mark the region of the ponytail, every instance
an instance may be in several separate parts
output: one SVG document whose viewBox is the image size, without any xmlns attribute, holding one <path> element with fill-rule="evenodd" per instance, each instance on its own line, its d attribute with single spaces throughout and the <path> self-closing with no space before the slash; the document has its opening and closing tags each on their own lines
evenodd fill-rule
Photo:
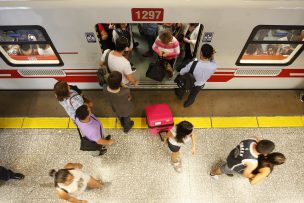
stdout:
<svg viewBox="0 0 304 203">
<path fill-rule="evenodd" d="M 49 171 L 49 176 L 51 177 L 55 177 L 55 174 L 58 172 L 54 169 L 53 169 Z"/>
<path fill-rule="evenodd" d="M 57 171 L 54 169 L 52 169 L 51 171 L 50 169 L 49 176 L 54 177 L 54 184 L 56 188 L 58 185 L 58 183 L 63 183 L 68 179 L 66 178 L 70 175 L 72 175 L 69 171 L 69 169 L 60 169 Z"/>
</svg>

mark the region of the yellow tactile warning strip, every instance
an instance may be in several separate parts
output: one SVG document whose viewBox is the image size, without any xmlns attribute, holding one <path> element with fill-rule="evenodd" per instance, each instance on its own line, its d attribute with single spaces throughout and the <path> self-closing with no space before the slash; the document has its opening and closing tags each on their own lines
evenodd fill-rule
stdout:
<svg viewBox="0 0 304 203">
<path fill-rule="evenodd" d="M 178 117 L 174 118 L 174 122 L 177 123 L 183 120 L 186 120 L 192 123 L 197 128 L 247 128 L 270 127 L 304 127 L 304 116 L 284 116 L 266 117 L 262 116 L 260 117 Z M 0 117 L 0 128 L 76 128 L 72 120 L 66 117 L 62 118 L 52 117 Z M 111 117 L 107 118 L 99 118 L 105 128 L 122 128 L 119 122 L 116 118 Z M 136 117 L 131 119 L 135 121 L 134 128 L 147 128 L 146 119 L 140 117 Z"/>
<path fill-rule="evenodd" d="M 213 117 L 211 118 L 212 122 L 212 127 L 215 128 L 255 128 L 259 127 L 258 125 L 257 118 L 255 117 Z"/>
</svg>

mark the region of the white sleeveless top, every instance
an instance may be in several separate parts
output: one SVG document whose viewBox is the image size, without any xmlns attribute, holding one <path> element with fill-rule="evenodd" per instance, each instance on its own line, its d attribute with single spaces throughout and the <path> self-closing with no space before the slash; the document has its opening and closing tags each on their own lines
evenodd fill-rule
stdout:
<svg viewBox="0 0 304 203">
<path fill-rule="evenodd" d="M 176 126 L 174 126 L 170 131 L 174 137 L 169 137 L 169 140 L 170 144 L 180 147 L 185 143 L 189 142 L 192 138 L 191 139 L 192 134 L 188 135 L 183 139 L 183 143 L 181 143 L 177 142 L 176 137 L 175 139 L 176 135 Z"/>
<path fill-rule="evenodd" d="M 68 171 L 73 175 L 73 179 L 71 184 L 67 185 L 65 185 L 62 183 L 58 183 L 59 188 L 57 189 L 62 189 L 72 195 L 78 195 L 84 192 L 90 179 L 90 175 L 87 174 L 78 169 L 73 169 Z"/>
</svg>

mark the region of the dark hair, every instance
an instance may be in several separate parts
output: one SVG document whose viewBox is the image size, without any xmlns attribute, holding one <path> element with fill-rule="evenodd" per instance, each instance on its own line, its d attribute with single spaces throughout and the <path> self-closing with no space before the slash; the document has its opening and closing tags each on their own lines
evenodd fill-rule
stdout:
<svg viewBox="0 0 304 203">
<path fill-rule="evenodd" d="M 128 48 L 129 43 L 127 38 L 123 36 L 122 36 L 117 39 L 116 40 L 115 46 L 115 50 L 119 52 L 124 51 L 127 46 Z"/>
<path fill-rule="evenodd" d="M 48 44 L 39 44 L 39 46 L 38 44 L 39 48 L 43 49 L 44 51 L 48 46 Z"/>
<path fill-rule="evenodd" d="M 203 44 L 201 48 L 201 52 L 202 56 L 208 59 L 210 59 L 212 56 L 214 52 L 214 51 L 213 47 L 209 44 Z"/>
<path fill-rule="evenodd" d="M 58 100 L 61 101 L 65 100 L 64 99 L 69 97 L 69 90 L 67 82 L 63 81 L 58 81 L 54 86 L 54 90 Z"/>
<path fill-rule="evenodd" d="M 256 148 L 257 151 L 261 154 L 267 154 L 271 153 L 274 149 L 275 148 L 275 144 L 272 141 L 268 140 L 262 140 L 258 142 Z"/>
<path fill-rule="evenodd" d="M 109 76 L 108 79 L 108 84 L 110 88 L 114 90 L 118 89 L 121 85 L 122 79 L 122 74 L 120 72 L 116 71 L 112 71 Z"/>
<path fill-rule="evenodd" d="M 284 163 L 285 163 L 286 158 L 283 154 L 278 152 L 273 152 L 275 153 L 268 154 L 266 158 L 271 164 L 276 165 L 280 165 Z"/>
<path fill-rule="evenodd" d="M 78 107 L 76 111 L 76 117 L 81 120 L 84 120 L 88 115 L 89 117 L 89 112 L 88 107 L 87 105 L 83 105 L 79 107 Z"/>
<path fill-rule="evenodd" d="M 173 38 L 172 32 L 169 30 L 166 29 L 162 31 L 159 36 L 160 41 L 164 44 L 167 44 L 171 42 Z"/>
<path fill-rule="evenodd" d="M 22 51 L 27 51 L 31 49 L 33 47 L 29 44 L 22 44 L 20 47 Z"/>
<path fill-rule="evenodd" d="M 71 175 L 72 175 L 69 171 L 68 169 L 60 169 L 57 171 L 53 169 L 51 171 L 50 169 L 49 176 L 54 177 L 54 184 L 56 188 L 58 185 L 58 183 L 65 183 L 67 179 L 68 176 Z"/>
<path fill-rule="evenodd" d="M 182 121 L 176 125 L 176 138 L 177 142 L 182 143 L 183 143 L 183 139 L 193 131 L 193 126 L 190 122 L 186 121 Z"/>
</svg>

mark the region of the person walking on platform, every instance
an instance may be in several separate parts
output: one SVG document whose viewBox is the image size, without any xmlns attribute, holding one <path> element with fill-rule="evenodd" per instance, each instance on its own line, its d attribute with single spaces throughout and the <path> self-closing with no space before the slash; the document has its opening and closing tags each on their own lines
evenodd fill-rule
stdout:
<svg viewBox="0 0 304 203">
<path fill-rule="evenodd" d="M 110 72 L 115 71 L 119 71 L 122 75 L 122 84 L 126 86 L 130 84 L 135 85 L 137 85 L 137 81 L 133 75 L 133 73 L 130 62 L 123 56 L 126 49 L 127 51 L 128 49 L 128 39 L 124 37 L 119 37 L 116 41 L 115 51 L 108 50 L 104 51 L 102 57 L 101 55 L 100 63 L 101 67 L 105 62 L 106 56 L 109 51 L 110 51 L 109 55 L 108 56 L 108 65 Z"/>
<path fill-rule="evenodd" d="M 54 85 L 54 89 L 55 95 L 60 104 L 65 110 L 69 116 L 74 122 L 75 120 L 75 112 L 77 108 L 84 104 L 85 104 L 91 109 L 93 105 L 91 101 L 85 97 L 83 96 L 82 91 L 76 86 L 70 85 L 69 86 L 67 82 L 63 81 L 59 81 Z"/>
<path fill-rule="evenodd" d="M 183 121 L 179 123 L 164 136 L 164 142 L 167 143 L 170 150 L 172 152 L 171 157 L 171 162 L 174 168 L 177 172 L 181 172 L 182 164 L 181 165 L 181 160 L 179 156 L 180 154 L 179 152 L 182 145 L 192 140 L 192 154 L 194 154 L 196 149 L 196 138 L 194 132 L 194 128 L 192 124 L 187 121 Z"/>
<path fill-rule="evenodd" d="M 221 165 L 216 167 L 210 172 L 210 176 L 214 178 L 218 178 L 218 175 L 225 174 L 232 177 L 234 173 L 238 173 L 247 178 L 252 178 L 255 176 L 251 173 L 258 167 L 258 156 L 262 154 L 266 155 L 270 153 L 274 150 L 275 146 L 273 142 L 269 140 L 258 140 L 258 138 L 250 138 L 242 141 L 231 151 L 226 160 L 227 161 L 221 164 Z"/>
<path fill-rule="evenodd" d="M 64 166 L 64 169 L 60 169 L 57 171 L 53 169 L 49 172 L 49 176 L 54 177 L 54 182 L 57 193 L 60 199 L 62 199 L 75 203 L 85 203 L 89 202 L 85 200 L 80 200 L 75 197 L 83 193 L 87 188 L 91 189 L 95 189 L 104 187 L 104 183 L 100 180 L 97 180 L 91 176 L 85 173 L 81 170 L 83 168 L 82 164 L 78 163 L 69 163 Z"/>
<path fill-rule="evenodd" d="M 116 115 L 119 119 L 124 132 L 128 133 L 131 128 L 133 127 L 134 123 L 130 118 L 131 113 L 133 109 L 133 105 L 131 101 L 130 90 L 127 88 L 121 86 L 122 79 L 122 75 L 121 73 L 117 71 L 112 71 L 114 72 L 111 72 L 108 78 L 108 85 L 104 85 L 103 90 L 105 95 L 110 103 L 112 108 Z"/>
<path fill-rule="evenodd" d="M 7 181 L 11 179 L 21 180 L 24 179 L 25 176 L 24 175 L 20 173 L 16 173 L 11 170 L 8 169 L 2 166 L 0 166 L 0 180 Z"/>
<path fill-rule="evenodd" d="M 105 133 L 104 129 L 101 123 L 90 111 L 87 105 L 81 105 L 76 111 L 76 118 L 75 122 L 82 136 L 83 136 L 87 139 L 92 142 L 95 142 L 101 146 L 99 155 L 102 155 L 106 153 L 107 149 L 104 148 L 104 145 L 111 145 L 113 144 L 113 140 L 111 139 L 111 135 L 106 136 Z"/>
<path fill-rule="evenodd" d="M 196 62 L 197 61 L 192 61 L 189 63 L 183 68 L 181 70 L 179 74 L 181 75 L 185 75 L 185 74 L 190 72 L 192 64 L 196 63 L 194 67 L 193 74 L 195 80 L 194 85 L 190 90 L 190 92 L 188 98 L 184 103 L 184 108 L 188 107 L 194 103 L 196 97 L 199 92 L 204 86 L 207 81 L 212 75 L 216 70 L 217 67 L 215 62 L 213 56 L 215 52 L 212 46 L 208 44 L 203 44 L 201 48 L 200 59 Z M 178 99 L 182 100 L 183 97 L 186 91 L 182 88 L 175 88 L 175 93 L 178 98 Z"/>
<path fill-rule="evenodd" d="M 273 170 L 274 166 L 280 165 L 284 163 L 285 163 L 286 158 L 285 157 L 282 153 L 275 152 L 273 153 L 266 155 L 268 156 L 260 155 L 259 154 L 258 161 L 258 167 L 251 173 L 254 174 L 254 177 L 249 179 L 251 184 L 254 185 L 261 181 L 270 175 L 270 174 Z"/>
</svg>

